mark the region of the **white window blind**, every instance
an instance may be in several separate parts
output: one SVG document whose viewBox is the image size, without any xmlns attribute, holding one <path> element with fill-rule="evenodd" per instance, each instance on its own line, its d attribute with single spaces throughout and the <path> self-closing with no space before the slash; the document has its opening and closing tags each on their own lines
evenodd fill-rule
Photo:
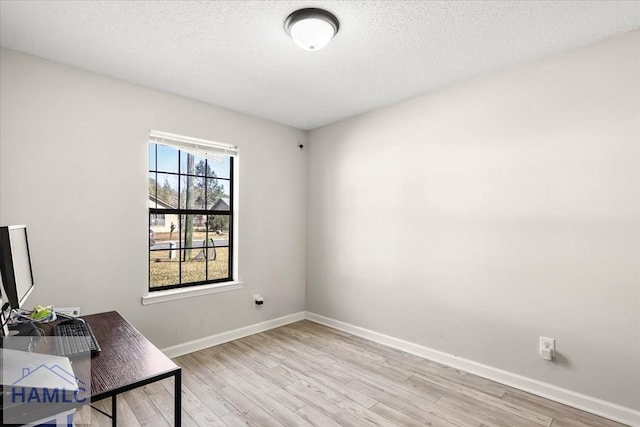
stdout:
<svg viewBox="0 0 640 427">
<path fill-rule="evenodd" d="M 150 131 L 149 141 L 156 144 L 169 145 L 198 156 L 203 157 L 218 162 L 222 161 L 221 155 L 234 156 L 238 156 L 238 147 L 233 145 L 210 141 L 158 131 Z"/>
</svg>

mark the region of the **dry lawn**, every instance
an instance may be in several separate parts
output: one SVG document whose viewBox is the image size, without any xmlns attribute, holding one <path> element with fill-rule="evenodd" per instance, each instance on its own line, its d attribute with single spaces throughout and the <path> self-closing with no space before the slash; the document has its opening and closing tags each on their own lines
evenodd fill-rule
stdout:
<svg viewBox="0 0 640 427">
<path fill-rule="evenodd" d="M 222 279 L 228 277 L 228 248 L 215 248 L 215 260 L 209 260 L 207 263 L 202 256 L 202 249 L 192 249 L 191 255 L 193 258 L 189 261 L 179 263 L 179 251 L 174 259 L 169 259 L 170 251 L 155 251 L 151 252 L 150 266 L 150 287 L 154 287 L 179 284 L 180 264 L 182 267 L 182 283 L 196 282 L 208 280 Z"/>
</svg>

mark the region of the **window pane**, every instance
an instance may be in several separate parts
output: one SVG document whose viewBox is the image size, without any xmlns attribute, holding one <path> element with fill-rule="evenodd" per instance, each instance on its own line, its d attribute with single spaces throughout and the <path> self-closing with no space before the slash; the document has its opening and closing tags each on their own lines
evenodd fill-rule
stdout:
<svg viewBox="0 0 640 427">
<path fill-rule="evenodd" d="M 208 252 L 213 255 L 208 258 L 207 267 L 207 280 L 225 279 L 229 277 L 228 264 L 229 249 L 226 247 L 216 247 L 215 249 L 209 248 Z"/>
<path fill-rule="evenodd" d="M 204 248 L 198 249 L 186 249 L 181 251 L 182 258 L 182 284 L 188 283 L 204 281 L 206 280 L 205 261 Z"/>
<path fill-rule="evenodd" d="M 177 251 L 150 251 L 150 263 L 149 267 L 150 275 L 150 288 L 161 286 L 174 285 L 179 284 L 179 263 Z"/>
<path fill-rule="evenodd" d="M 149 173 L 149 207 L 152 208 L 156 208 L 157 203 L 156 202 L 156 196 L 157 198 L 156 189 L 156 179 L 157 181 L 156 173 L 152 172 L 153 173 Z"/>
<path fill-rule="evenodd" d="M 151 214 L 150 217 L 150 223 L 152 227 L 163 228 L 165 227 L 165 214 Z"/>
<path fill-rule="evenodd" d="M 206 176 L 206 159 L 202 157 L 190 153 L 186 151 L 180 151 L 180 174 L 186 174 L 202 176 Z M 192 163 L 189 163 L 189 159 L 190 155 L 192 159 Z"/>
<path fill-rule="evenodd" d="M 192 248 L 201 249 L 206 236 L 206 216 L 200 215 L 182 215 L 180 239 L 182 240 L 182 247 L 187 249 Z"/>
<path fill-rule="evenodd" d="M 227 156 L 221 156 L 219 161 L 212 159 L 208 159 L 208 165 L 207 176 L 213 177 L 224 178 L 230 179 L 230 161 L 231 157 Z"/>
<path fill-rule="evenodd" d="M 192 195 L 194 200 L 193 204 L 193 208 L 202 210 L 206 209 L 205 200 L 205 188 L 206 182 L 205 178 L 193 178 L 193 185 L 192 189 L 193 193 Z"/>
<path fill-rule="evenodd" d="M 149 149 L 149 155 L 148 153 L 149 159 L 149 170 L 151 171 L 155 171 L 156 169 L 156 155 L 155 157 L 156 149 L 156 144 L 149 144 L 148 151 Z"/>
<path fill-rule="evenodd" d="M 149 218 L 150 230 L 150 244 L 152 249 L 167 249 L 167 250 L 179 248 L 178 216 L 177 214 L 176 214 L 150 214 Z"/>
<path fill-rule="evenodd" d="M 201 179 L 190 176 L 184 176 L 180 175 L 180 209 L 195 209 L 196 191 L 196 181 Z"/>
<path fill-rule="evenodd" d="M 167 172 L 178 173 L 178 150 L 175 148 L 163 145 L 157 144 L 157 170 L 160 172 Z"/>
<path fill-rule="evenodd" d="M 175 209 L 178 205 L 178 179 L 177 175 L 158 173 L 157 176 L 158 185 L 157 192 L 157 209 Z"/>
<path fill-rule="evenodd" d="M 224 246 L 228 246 L 229 233 L 230 217 L 229 215 L 209 215 L 207 219 L 208 223 L 208 238 L 213 240 L 216 247 Z"/>
<path fill-rule="evenodd" d="M 220 211 L 220 210 L 225 211 L 230 209 L 230 182 L 227 180 L 212 178 L 207 178 L 207 210 Z"/>
</svg>

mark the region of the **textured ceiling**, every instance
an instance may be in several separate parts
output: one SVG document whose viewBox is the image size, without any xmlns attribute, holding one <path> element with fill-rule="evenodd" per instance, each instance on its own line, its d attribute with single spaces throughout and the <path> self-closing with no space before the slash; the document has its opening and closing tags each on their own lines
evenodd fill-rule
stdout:
<svg viewBox="0 0 640 427">
<path fill-rule="evenodd" d="M 310 129 L 430 91 L 492 70 L 593 42 L 640 26 L 640 1 L 274 1 L 4 1 L 0 1 L 0 45 L 149 87 L 188 97 L 303 129 Z M 294 10 L 309 6 L 326 8 L 340 19 L 340 31 L 332 42 L 322 51 L 307 52 L 296 47 L 283 28 L 283 20 Z"/>
</svg>

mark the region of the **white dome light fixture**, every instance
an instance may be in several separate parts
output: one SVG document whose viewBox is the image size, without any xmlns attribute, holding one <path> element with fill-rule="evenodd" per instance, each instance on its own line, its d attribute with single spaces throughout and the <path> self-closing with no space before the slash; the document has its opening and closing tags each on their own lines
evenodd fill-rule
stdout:
<svg viewBox="0 0 640 427">
<path fill-rule="evenodd" d="M 295 11 L 288 16 L 285 21 L 285 28 L 297 45 L 301 48 L 308 51 L 313 51 L 321 49 L 326 46 L 339 30 L 339 23 L 336 17 L 332 14 L 322 9 L 312 8 L 306 8 Z"/>
</svg>

